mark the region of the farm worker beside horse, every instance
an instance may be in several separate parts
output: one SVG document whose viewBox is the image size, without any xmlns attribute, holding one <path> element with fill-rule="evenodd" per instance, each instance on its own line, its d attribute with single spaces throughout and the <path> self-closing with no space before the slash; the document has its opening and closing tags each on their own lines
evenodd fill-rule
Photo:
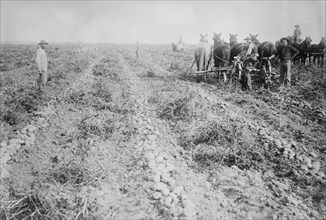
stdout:
<svg viewBox="0 0 326 220">
<path fill-rule="evenodd" d="M 280 41 L 282 44 L 278 49 L 275 55 L 270 56 L 269 59 L 271 59 L 274 57 L 278 57 L 280 60 L 280 86 L 282 90 L 285 86 L 291 86 L 291 62 L 299 53 L 299 51 L 293 47 L 289 45 L 290 41 L 288 38 L 282 38 Z"/>
<path fill-rule="evenodd" d="M 295 25 L 295 29 L 293 33 L 293 38 L 295 43 L 300 43 L 301 41 L 301 37 L 302 33 L 300 29 L 300 26 L 299 25 Z"/>
<path fill-rule="evenodd" d="M 45 40 L 41 40 L 40 44 L 39 42 L 39 47 L 37 51 L 36 58 L 36 62 L 39 74 L 38 81 L 38 86 L 40 90 L 43 90 L 45 87 L 47 80 L 47 57 L 45 52 L 45 48 L 48 44 Z"/>
</svg>

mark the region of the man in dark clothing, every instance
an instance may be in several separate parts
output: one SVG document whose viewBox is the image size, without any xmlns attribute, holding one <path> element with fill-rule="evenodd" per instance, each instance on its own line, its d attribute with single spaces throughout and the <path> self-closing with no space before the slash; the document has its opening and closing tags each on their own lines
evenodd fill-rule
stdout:
<svg viewBox="0 0 326 220">
<path fill-rule="evenodd" d="M 276 56 L 280 59 L 280 85 L 282 89 L 285 86 L 291 86 L 291 62 L 299 53 L 299 51 L 293 47 L 289 45 L 290 40 L 286 38 L 283 38 L 279 41 L 283 44 L 278 49 L 276 54 L 269 57 L 269 59 L 271 59 Z"/>
</svg>

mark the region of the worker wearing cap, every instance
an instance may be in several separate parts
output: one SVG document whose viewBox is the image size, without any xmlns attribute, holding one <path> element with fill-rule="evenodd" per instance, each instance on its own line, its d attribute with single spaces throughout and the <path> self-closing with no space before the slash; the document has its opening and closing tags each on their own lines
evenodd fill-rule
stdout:
<svg viewBox="0 0 326 220">
<path fill-rule="evenodd" d="M 36 56 L 36 62 L 39 74 L 38 81 L 38 85 L 40 91 L 44 90 L 46 82 L 47 82 L 47 58 L 45 50 L 46 45 L 48 45 L 48 43 L 44 40 L 40 40 L 42 41 L 38 44 L 39 46 Z"/>
<path fill-rule="evenodd" d="M 253 66 L 255 62 L 256 61 L 258 56 L 259 56 L 256 44 L 255 44 L 251 38 L 252 37 L 247 37 L 243 40 L 245 40 L 248 45 L 248 46 L 247 50 L 241 52 L 238 56 L 239 57 L 240 57 L 242 61 L 247 60 L 250 61 L 246 63 L 250 65 L 251 66 Z M 246 64 L 245 66 L 247 66 Z"/>
<path fill-rule="evenodd" d="M 257 46 L 256 45 L 250 37 L 249 37 L 245 38 L 245 39 L 248 45 L 248 48 L 245 55 L 247 56 L 251 56 L 249 55 L 256 57 L 256 59 L 259 55 L 257 50 Z"/>
</svg>

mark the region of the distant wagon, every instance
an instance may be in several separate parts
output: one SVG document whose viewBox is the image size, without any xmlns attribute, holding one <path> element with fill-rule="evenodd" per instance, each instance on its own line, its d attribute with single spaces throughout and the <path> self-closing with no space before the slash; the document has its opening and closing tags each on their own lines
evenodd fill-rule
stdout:
<svg viewBox="0 0 326 220">
<path fill-rule="evenodd" d="M 184 50 L 184 45 L 182 44 L 178 44 L 173 42 L 171 43 L 172 51 L 175 52 L 183 52 Z"/>
<path fill-rule="evenodd" d="M 177 43 L 173 42 L 171 43 L 172 49 L 172 51 L 177 52 L 184 52 L 185 50 L 185 45 L 181 37 L 179 37 L 179 41 Z"/>
</svg>

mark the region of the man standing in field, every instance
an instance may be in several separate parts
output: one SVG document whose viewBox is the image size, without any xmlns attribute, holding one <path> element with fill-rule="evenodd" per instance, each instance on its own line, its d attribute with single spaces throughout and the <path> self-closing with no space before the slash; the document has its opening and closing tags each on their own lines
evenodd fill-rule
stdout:
<svg viewBox="0 0 326 220">
<path fill-rule="evenodd" d="M 271 59 L 275 56 L 279 58 L 280 60 L 280 88 L 283 89 L 285 85 L 285 87 L 290 87 L 291 85 L 291 62 L 299 53 L 299 51 L 293 47 L 287 44 L 291 41 L 287 38 L 282 38 L 279 42 L 283 44 L 279 48 L 276 54 L 269 57 L 269 59 Z"/>
<path fill-rule="evenodd" d="M 41 40 L 40 44 L 39 42 L 39 47 L 37 51 L 36 58 L 36 62 L 39 74 L 38 81 L 37 80 L 38 84 L 39 90 L 44 90 L 46 82 L 47 82 L 47 59 L 45 51 L 45 47 L 49 44 L 44 40 Z"/>
<path fill-rule="evenodd" d="M 139 46 L 139 42 L 137 42 L 136 45 L 136 56 L 138 60 L 139 54 L 139 48 L 140 50 Z"/>
</svg>

